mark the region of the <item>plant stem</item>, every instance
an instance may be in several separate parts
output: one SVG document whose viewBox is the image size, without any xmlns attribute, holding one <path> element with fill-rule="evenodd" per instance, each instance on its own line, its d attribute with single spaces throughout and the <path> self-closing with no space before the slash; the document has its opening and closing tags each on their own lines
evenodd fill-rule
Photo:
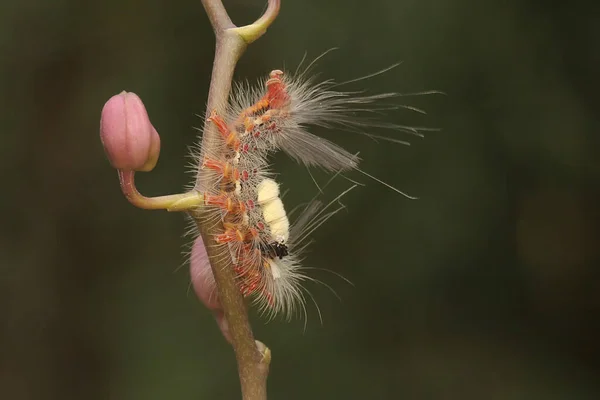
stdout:
<svg viewBox="0 0 600 400">
<path fill-rule="evenodd" d="M 152 197 L 147 197 L 139 193 L 135 184 L 135 171 L 129 170 L 118 170 L 118 174 L 122 191 L 129 202 L 138 207 L 144 209 L 165 209 L 169 211 L 182 211 L 200 207 L 204 204 L 204 200 L 202 194 L 195 190 L 180 194 Z"/>
<path fill-rule="evenodd" d="M 246 305 L 237 285 L 235 273 L 230 266 L 231 260 L 223 256 L 221 249 L 214 240 L 215 235 L 221 232 L 222 226 L 212 223 L 204 223 L 206 211 L 201 208 L 191 214 L 195 221 L 204 241 L 217 286 L 220 300 L 230 330 L 232 346 L 236 356 L 243 400 L 263 400 L 267 399 L 266 384 L 269 370 L 270 350 L 260 342 L 255 342 L 249 321 Z M 275 18 L 279 9 L 279 0 L 269 0 L 269 6 L 266 13 L 256 22 L 240 33 L 230 19 L 220 0 L 201 0 L 214 29 L 216 38 L 216 48 L 207 106 L 207 118 L 213 110 L 222 116 L 227 106 L 233 75 L 237 62 L 245 50 L 248 43 L 258 38 Z M 222 145 L 222 141 L 216 127 L 207 121 L 204 126 L 201 157 L 205 154 L 218 154 Z M 205 171 L 199 169 L 196 190 L 202 190 L 206 181 Z"/>
</svg>

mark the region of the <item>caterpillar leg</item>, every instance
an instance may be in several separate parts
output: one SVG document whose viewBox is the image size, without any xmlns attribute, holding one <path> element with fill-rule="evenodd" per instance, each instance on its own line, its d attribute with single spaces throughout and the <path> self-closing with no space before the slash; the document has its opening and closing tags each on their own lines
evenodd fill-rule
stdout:
<svg viewBox="0 0 600 400">
<path fill-rule="evenodd" d="M 240 177 L 240 173 L 238 169 L 234 167 L 228 162 L 223 162 L 216 160 L 205 158 L 203 163 L 203 167 L 208 168 L 213 170 L 227 179 L 234 181 L 239 181 Z"/>
<path fill-rule="evenodd" d="M 240 145 L 240 141 L 237 134 L 234 130 L 230 129 L 228 125 L 222 117 L 217 114 L 216 110 L 213 110 L 208 120 L 214 124 L 217 128 L 222 137 L 225 141 L 226 145 L 232 148 L 236 151 L 238 150 Z"/>
<path fill-rule="evenodd" d="M 230 131 L 226 123 L 222 117 L 217 114 L 216 109 L 211 112 L 210 118 L 209 116 L 208 121 L 212 122 L 217 128 L 224 139 L 226 139 L 230 132 Z"/>
</svg>

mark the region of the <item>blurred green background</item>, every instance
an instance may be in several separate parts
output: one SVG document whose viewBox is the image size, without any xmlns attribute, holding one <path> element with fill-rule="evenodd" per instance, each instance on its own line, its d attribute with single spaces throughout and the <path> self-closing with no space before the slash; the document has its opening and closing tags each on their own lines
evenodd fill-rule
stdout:
<svg viewBox="0 0 600 400">
<path fill-rule="evenodd" d="M 342 132 L 316 131 L 364 157 L 364 169 L 421 199 L 412 202 L 356 174 L 350 176 L 367 184 L 345 197 L 347 209 L 316 232 L 305 264 L 334 271 L 355 283 L 354 287 L 328 272 L 310 272 L 336 290 L 341 302 L 324 286 L 310 287 L 324 317 L 321 326 L 315 306 L 310 306 L 306 330 L 303 321 L 265 323 L 254 315 L 255 334 L 274 351 L 269 386 L 270 399 L 600 399 L 600 251 L 598 75 L 600 64 L 600 5 L 594 1 L 550 2 L 518 0 L 370 0 L 283 0 L 281 15 L 266 35 L 250 47 L 238 65 L 237 78 L 255 80 L 275 68 L 295 68 L 306 51 L 311 59 L 333 46 L 341 48 L 319 62 L 321 77 L 349 80 L 402 61 L 397 69 L 363 83 L 371 92 L 441 90 L 448 96 L 425 96 L 403 99 L 429 113 L 391 112 L 386 121 L 443 129 L 422 139 L 399 134 L 413 146 L 390 145 Z M 139 188 L 149 196 L 177 192 L 193 178 L 186 170 L 188 147 L 194 144 L 204 111 L 215 40 L 200 1 L 153 1 L 7 0 L 0 5 L 0 171 L 2 182 L 0 238 L 0 397 L 4 399 L 239 399 L 235 359 L 211 317 L 190 291 L 185 250 L 191 239 L 182 237 L 186 222 L 182 215 L 135 209 L 120 194 L 116 174 L 106 160 L 97 134 L 100 111 L 106 99 L 124 89 L 140 94 L 163 141 L 160 161 L 153 173 L 139 175 Z M 318 193 L 305 169 L 278 155 L 275 162 L 285 189 L 288 209 Z M 253 22 L 265 5 L 257 0 L 224 1 L 235 23 Z M 339 193 L 327 190 L 326 199 Z"/>
</svg>

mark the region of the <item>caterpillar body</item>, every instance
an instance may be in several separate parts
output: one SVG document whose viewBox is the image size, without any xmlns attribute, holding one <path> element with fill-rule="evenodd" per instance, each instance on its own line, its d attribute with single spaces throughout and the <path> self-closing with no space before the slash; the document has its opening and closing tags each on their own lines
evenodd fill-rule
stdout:
<svg viewBox="0 0 600 400">
<path fill-rule="evenodd" d="M 294 224 L 290 225 L 280 194 L 279 186 L 269 169 L 268 157 L 280 149 L 298 162 L 309 167 L 319 167 L 330 172 L 357 170 L 372 178 L 378 180 L 358 169 L 359 158 L 336 144 L 307 131 L 308 124 L 326 127 L 338 126 L 363 133 L 362 128 L 370 126 L 389 128 L 422 135 L 417 129 L 373 121 L 368 118 L 356 119 L 356 112 L 378 110 L 371 105 L 397 94 L 363 95 L 335 90 L 338 85 L 330 81 L 316 83 L 304 77 L 310 67 L 296 77 L 290 77 L 281 70 L 272 70 L 262 86 L 239 85 L 225 114 L 211 113 L 207 121 L 217 126 L 220 142 L 211 144 L 212 154 L 201 148 L 198 158 L 205 173 L 198 176 L 197 187 L 205 188 L 204 198 L 205 206 L 213 208 L 215 221 L 222 223 L 223 229 L 215 238 L 229 264 L 236 274 L 240 291 L 244 297 L 251 297 L 260 310 L 270 315 L 282 314 L 289 317 L 297 310 L 299 305 L 304 306 L 305 292 L 301 283 L 310 278 L 303 274 L 298 255 L 303 248 L 302 244 L 309 234 L 338 211 L 312 202 Z M 395 142 L 403 142 L 393 138 L 383 138 Z"/>
</svg>

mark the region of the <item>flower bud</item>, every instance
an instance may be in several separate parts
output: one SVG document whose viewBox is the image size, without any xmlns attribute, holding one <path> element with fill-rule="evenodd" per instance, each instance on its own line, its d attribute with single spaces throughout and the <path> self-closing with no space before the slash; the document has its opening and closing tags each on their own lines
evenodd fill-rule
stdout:
<svg viewBox="0 0 600 400">
<path fill-rule="evenodd" d="M 191 251 L 190 264 L 190 273 L 193 287 L 199 299 L 204 303 L 206 307 L 213 311 L 222 310 L 217 291 L 216 284 L 209 260 L 208 255 L 201 236 L 195 240 Z"/>
<path fill-rule="evenodd" d="M 190 262 L 190 272 L 192 284 L 195 292 L 198 297 L 207 308 L 212 312 L 221 331 L 226 340 L 231 343 L 232 341 L 228 323 L 225 317 L 223 308 L 220 302 L 214 277 L 206 250 L 201 235 L 195 241 L 192 248 Z"/>
<path fill-rule="evenodd" d="M 136 94 L 123 91 L 119 94 L 112 97 L 106 102 L 102 110 L 100 125 L 100 136 L 106 154 L 111 164 L 115 168 L 123 170 L 148 171 L 153 169 L 158 160 L 160 149 L 160 139 L 158 133 L 151 123 L 144 105 L 140 98 Z"/>
</svg>

